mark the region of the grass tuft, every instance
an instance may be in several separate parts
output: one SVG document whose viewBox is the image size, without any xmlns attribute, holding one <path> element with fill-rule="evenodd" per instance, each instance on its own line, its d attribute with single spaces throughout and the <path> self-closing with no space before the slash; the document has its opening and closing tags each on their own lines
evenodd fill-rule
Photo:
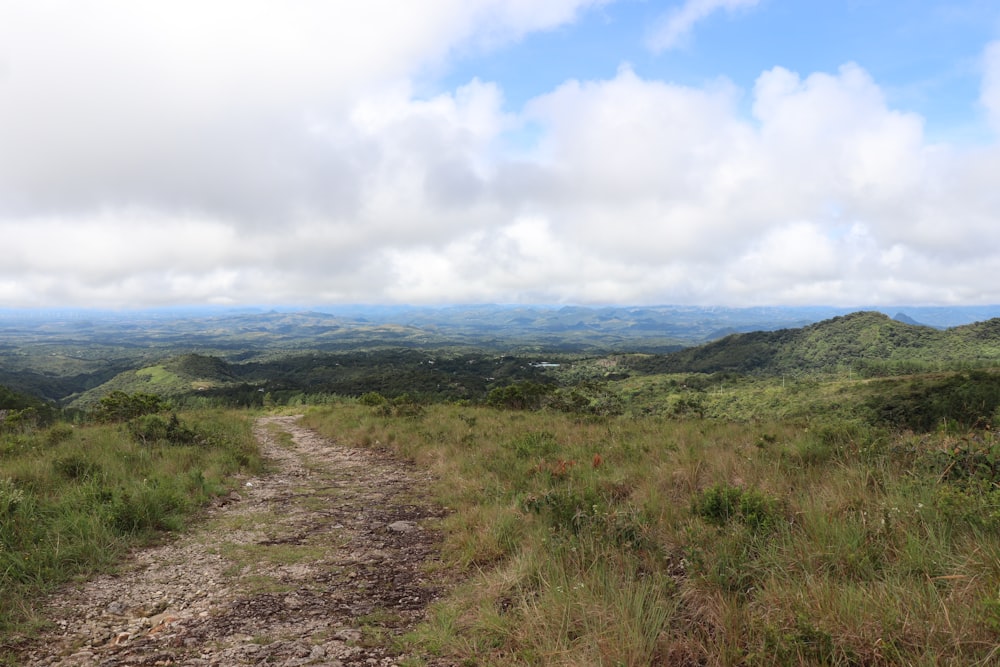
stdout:
<svg viewBox="0 0 1000 667">
<path fill-rule="evenodd" d="M 37 624 L 33 604 L 43 594 L 74 577 L 110 568 L 126 550 L 166 532 L 183 530 L 193 513 L 214 496 L 224 493 L 233 473 L 258 470 L 261 464 L 247 414 L 216 412 L 184 414 L 183 424 L 177 416 L 152 423 L 147 415 L 137 426 L 113 424 L 74 426 L 59 424 L 44 430 L 0 434 L 0 591 L 0 638 L 8 638 Z M 189 442 L 171 441 L 170 432 L 192 434 Z M 147 438 L 148 429 L 162 427 L 164 437 Z"/>
<path fill-rule="evenodd" d="M 465 574 L 465 583 L 433 607 L 428 622 L 405 639 L 415 651 L 459 664 L 598 665 L 700 664 L 713 665 L 990 664 L 1000 635 L 1000 498 L 994 484 L 995 434 L 985 430 L 968 437 L 947 431 L 918 435 L 895 433 L 848 418 L 762 422 L 699 419 L 687 413 L 681 420 L 662 413 L 602 415 L 429 404 L 417 421 L 348 400 L 309 412 L 307 423 L 342 440 L 365 446 L 386 446 L 436 472 L 438 501 L 453 510 L 446 521 L 445 561 Z M 842 390 L 817 387 L 816 393 Z"/>
</svg>

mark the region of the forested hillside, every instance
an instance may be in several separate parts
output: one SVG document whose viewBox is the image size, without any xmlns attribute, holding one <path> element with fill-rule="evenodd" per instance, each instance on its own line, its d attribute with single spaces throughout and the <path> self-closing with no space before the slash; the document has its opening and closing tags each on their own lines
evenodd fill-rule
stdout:
<svg viewBox="0 0 1000 667">
<path fill-rule="evenodd" d="M 117 356 L 103 369 L 95 358 L 88 360 L 92 373 L 80 374 L 82 361 L 64 361 L 57 367 L 52 356 L 41 358 L 42 369 L 30 368 L 27 360 L 7 377 L 22 380 L 9 386 L 74 408 L 87 409 L 110 391 L 153 393 L 192 405 L 249 406 L 308 402 L 318 396 L 357 396 L 374 391 L 391 398 L 404 395 L 420 400 L 453 400 L 484 401 L 492 391 L 514 383 L 529 381 L 560 389 L 571 403 L 586 401 L 608 405 L 608 395 L 632 396 L 613 400 L 634 410 L 639 394 L 648 393 L 653 382 L 641 380 L 666 375 L 701 375 L 679 382 L 687 391 L 718 384 L 725 378 L 884 377 L 991 367 L 1000 362 L 1000 318 L 945 330 L 901 322 L 879 313 L 861 312 L 825 320 L 802 328 L 734 334 L 713 342 L 668 353 L 632 353 L 540 351 L 512 344 L 510 352 L 455 346 L 416 347 L 393 345 L 382 339 L 374 347 L 345 351 L 262 349 L 169 353 L 150 360 L 151 350 L 136 358 L 136 366 L 120 369 L 125 360 Z"/>
<path fill-rule="evenodd" d="M 357 394 L 372 391 L 476 400 L 498 384 L 541 376 L 530 364 L 542 362 L 569 364 L 582 360 L 627 354 L 633 358 L 617 374 L 737 372 L 743 374 L 843 373 L 870 376 L 992 364 L 999 356 L 994 320 L 943 330 L 907 323 L 873 312 L 842 315 L 811 324 L 809 320 L 831 309 L 537 308 L 469 307 L 441 310 L 399 309 L 350 311 L 337 315 L 314 312 L 168 316 L 158 315 L 71 317 L 51 322 L 39 319 L 0 319 L 0 385 L 56 403 L 86 405 L 110 390 L 159 392 L 165 395 L 240 396 L 238 404 L 253 403 L 252 392 L 263 388 L 284 396 L 315 393 Z M 805 327 L 771 330 L 777 323 L 805 322 Z M 943 318 L 944 312 L 927 311 L 924 316 Z"/>
<path fill-rule="evenodd" d="M 856 373 L 866 376 L 898 374 L 995 364 L 1000 361 L 1000 318 L 945 330 L 900 322 L 876 312 L 860 312 L 831 319 L 801 328 L 734 334 L 705 345 L 649 359 L 635 367 L 648 371 L 717 373 L 730 372 L 775 375 L 785 373 Z"/>
</svg>

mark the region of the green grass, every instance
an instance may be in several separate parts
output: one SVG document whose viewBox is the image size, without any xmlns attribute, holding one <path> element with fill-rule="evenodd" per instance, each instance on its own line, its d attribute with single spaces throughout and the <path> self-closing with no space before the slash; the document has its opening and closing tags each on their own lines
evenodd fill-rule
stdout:
<svg viewBox="0 0 1000 667">
<path fill-rule="evenodd" d="M 180 378 L 174 373 L 168 370 L 161 365 L 157 365 L 144 368 L 136 371 L 135 374 L 140 377 L 147 377 L 151 385 L 175 384 L 180 382 Z"/>
<path fill-rule="evenodd" d="M 407 638 L 418 652 L 479 665 L 634 665 L 665 664 L 747 665 L 990 665 L 1000 638 L 1000 496 L 992 470 L 1000 470 L 1000 443 L 992 432 L 911 434 L 893 432 L 841 413 L 826 417 L 744 420 L 680 418 L 658 413 L 609 416 L 499 410 L 438 404 L 404 417 L 346 400 L 339 405 L 311 410 L 306 423 L 347 442 L 388 445 L 438 474 L 437 501 L 454 510 L 445 523 L 445 564 L 464 575 L 464 583 L 432 608 L 429 621 Z M 834 396 L 860 405 L 856 391 L 837 381 L 798 391 L 800 405 Z M 744 400 L 755 403 L 783 389 L 772 381 Z"/>
<path fill-rule="evenodd" d="M 228 412 L 183 413 L 180 422 L 198 437 L 191 445 L 138 440 L 124 424 L 79 426 L 59 424 L 44 430 L 25 430 L 0 434 L 0 592 L 0 639 L 6 640 L 38 622 L 33 605 L 40 596 L 74 577 L 87 575 L 113 567 L 127 549 L 171 531 L 184 530 L 192 515 L 212 497 L 224 492 L 234 472 L 258 470 L 261 464 L 247 414 Z"/>
</svg>

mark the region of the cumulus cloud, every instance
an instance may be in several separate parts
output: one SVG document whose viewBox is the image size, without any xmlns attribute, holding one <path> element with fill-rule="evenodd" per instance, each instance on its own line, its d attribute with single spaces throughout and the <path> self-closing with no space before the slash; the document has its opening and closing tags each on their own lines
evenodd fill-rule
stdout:
<svg viewBox="0 0 1000 667">
<path fill-rule="evenodd" d="M 499 83 L 475 79 L 437 94 L 422 94 L 418 78 L 458 49 L 485 49 L 570 20 L 597 1 L 439 0 L 423 3 L 242 2 L 143 4 L 99 0 L 84 7 L 49 0 L 3 4 L 0 20 L 0 305 L 159 305 L 177 303 L 475 302 L 789 303 L 864 304 L 1000 301 L 1000 290 L 985 280 L 1000 268 L 999 190 L 1000 146 L 965 148 L 929 143 L 921 116 L 891 107 L 879 83 L 858 63 L 834 71 L 798 73 L 779 66 L 762 73 L 748 91 L 722 79 L 696 88 L 642 77 L 627 66 L 605 80 L 570 80 L 512 110 Z M 997 118 L 1000 52 L 995 44 L 985 51 L 982 104 Z M 711 11 L 734 10 L 754 3 L 688 2 L 688 28 Z"/>
<path fill-rule="evenodd" d="M 722 9 L 730 13 L 742 9 L 747 9 L 756 6 L 760 0 L 686 0 L 682 5 L 667 13 L 658 23 L 647 39 L 647 46 L 656 53 L 679 47 L 688 39 L 696 24 Z"/>
<path fill-rule="evenodd" d="M 274 218 L 313 205 L 349 217 L 356 210 L 354 175 L 370 156 L 351 134 L 326 134 L 328 142 L 318 141 L 314 129 L 344 124 L 359 98 L 380 94 L 444 59 L 452 49 L 515 39 L 528 32 L 560 25 L 597 0 L 564 0 L 531 4 L 520 0 L 432 0 L 415 4 L 373 0 L 332 3 L 310 0 L 289 5 L 258 0 L 209 2 L 133 3 L 104 0 L 85 4 L 41 1 L 4 3 L 0 24 L 6 74 L 0 86 L 0 201 L 6 210 L 65 210 L 134 203 Z"/>
<path fill-rule="evenodd" d="M 539 149 L 551 182 L 547 194 L 554 225 L 564 234 L 627 260 L 656 262 L 722 258 L 753 242 L 777 224 L 817 218 L 835 222 L 831 210 L 842 216 L 869 215 L 880 207 L 904 209 L 921 180 L 924 148 L 920 118 L 888 109 L 877 87 L 860 67 L 846 66 L 836 75 L 814 75 L 805 79 L 779 68 L 761 75 L 754 93 L 755 123 L 739 114 L 739 92 L 724 84 L 699 89 L 643 80 L 626 68 L 610 81 L 568 84 L 530 104 L 526 114 L 546 127 L 546 138 Z"/>
<path fill-rule="evenodd" d="M 506 235 L 479 237 L 478 243 L 455 243 L 436 255 L 439 290 L 449 281 L 491 299 L 498 293 L 547 301 L 559 299 L 589 302 L 616 300 L 757 303 L 791 302 L 851 304 L 944 301 L 984 296 L 981 278 L 966 285 L 967 261 L 981 267 L 998 264 L 998 231 L 987 223 L 999 197 L 988 183 L 998 152 L 992 149 L 970 152 L 927 143 L 920 116 L 892 109 L 875 80 L 860 66 L 849 63 L 836 72 L 801 76 L 781 67 L 762 73 L 751 95 L 752 118 L 740 114 L 740 92 L 724 83 L 696 89 L 643 79 L 624 67 L 613 80 L 567 83 L 528 104 L 519 121 L 543 128 L 531 165 L 513 161 L 499 166 L 492 181 L 503 211 L 518 209 L 534 215 L 535 242 L 515 244 Z M 413 285 L 425 261 L 413 258 L 406 275 Z M 491 275 L 492 271 L 525 279 L 522 284 Z"/>
</svg>

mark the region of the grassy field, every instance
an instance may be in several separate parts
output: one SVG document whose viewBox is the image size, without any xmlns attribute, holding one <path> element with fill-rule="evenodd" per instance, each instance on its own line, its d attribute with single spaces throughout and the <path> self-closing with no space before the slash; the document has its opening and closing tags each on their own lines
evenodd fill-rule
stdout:
<svg viewBox="0 0 1000 667">
<path fill-rule="evenodd" d="M 470 665 L 986 665 L 1000 663 L 1000 444 L 991 430 L 944 429 L 921 435 L 869 425 L 846 410 L 778 418 L 765 409 L 757 419 L 716 419 L 660 414 L 586 415 L 449 405 L 409 406 L 349 401 L 309 411 L 306 423 L 337 439 L 362 446 L 386 446 L 436 472 L 438 501 L 454 511 L 447 521 L 446 563 L 465 583 L 434 607 L 429 621 L 406 639 L 426 653 Z M 742 418 L 770 403 L 800 405 L 869 389 L 827 385 L 800 388 L 796 403 L 777 379 L 743 395 Z M 725 386 L 703 398 L 705 412 L 725 404 Z"/>
<path fill-rule="evenodd" d="M 212 497 L 227 491 L 226 484 L 239 471 L 259 470 L 262 466 L 246 412 L 189 412 L 176 419 L 151 414 L 133 422 L 69 426 L 63 422 L 42 430 L 26 425 L 14 427 L 9 419 L 0 435 L 0 646 L 40 621 L 33 606 L 40 595 L 73 578 L 112 568 L 127 549 L 170 531 L 182 530 L 195 512 Z"/>
<path fill-rule="evenodd" d="M 436 501 L 451 510 L 445 522 L 444 566 L 461 584 L 432 608 L 427 622 L 403 639 L 414 653 L 467 665 L 1000 665 L 1000 439 L 1000 374 L 976 371 L 863 380 L 848 376 L 747 378 L 721 374 L 618 376 L 614 361 L 600 361 L 560 388 L 528 382 L 491 393 L 486 406 L 463 402 L 428 404 L 370 393 L 357 399 L 335 398 L 307 410 L 306 424 L 345 444 L 389 448 L 437 474 Z M 157 396 L 117 393 L 104 396 L 87 424 L 38 427 L 25 417 L 33 408 L 5 415 L 0 438 L 0 647 L 40 622 L 31 602 L 60 583 L 109 568 L 132 546 L 185 527 L 193 515 L 238 472 L 261 469 L 247 411 L 187 411 L 171 416 Z"/>
</svg>

